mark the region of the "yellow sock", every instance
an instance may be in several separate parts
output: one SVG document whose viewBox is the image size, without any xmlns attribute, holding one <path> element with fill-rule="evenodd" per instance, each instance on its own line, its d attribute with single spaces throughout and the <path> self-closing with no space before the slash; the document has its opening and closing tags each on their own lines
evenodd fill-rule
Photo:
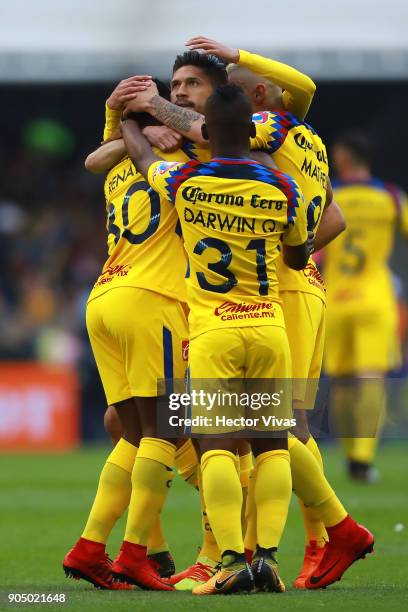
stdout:
<svg viewBox="0 0 408 612">
<path fill-rule="evenodd" d="M 354 439 L 354 443 L 349 455 L 349 458 L 354 461 L 357 461 L 361 463 L 372 464 L 374 460 L 379 440 L 377 437 L 367 438 L 361 438 L 357 437 Z"/>
<path fill-rule="evenodd" d="M 353 382 L 349 380 L 340 380 L 335 381 L 331 397 L 332 408 L 336 425 L 337 436 L 343 447 L 346 457 L 350 457 L 353 449 L 355 440 L 354 435 L 355 424 L 354 424 L 355 388 Z"/>
<path fill-rule="evenodd" d="M 242 532 L 245 536 L 247 523 L 246 522 L 246 505 L 248 494 L 248 490 L 250 477 L 253 470 L 253 460 L 252 451 L 243 455 L 239 455 L 239 472 L 241 485 L 242 489 L 243 499 L 241 517 Z"/>
<path fill-rule="evenodd" d="M 202 542 L 202 546 L 199 552 L 198 558 L 203 557 L 207 557 L 216 562 L 220 561 L 221 555 L 207 515 L 204 497 L 202 487 L 202 478 L 201 469 L 199 469 L 199 489 L 201 509 L 202 533 L 203 538 Z"/>
<path fill-rule="evenodd" d="M 132 492 L 129 507 L 129 511 L 124 540 L 132 543 L 146 546 L 150 534 L 169 492 L 173 477 L 173 468 L 176 449 L 174 445 L 162 439 L 144 437 L 141 441 L 138 454 L 132 472 Z"/>
<path fill-rule="evenodd" d="M 252 471 L 249 481 L 245 511 L 245 518 L 246 528 L 244 534 L 244 542 L 245 550 L 255 551 L 257 542 L 257 517 L 255 501 L 255 497 L 256 465 Z"/>
<path fill-rule="evenodd" d="M 85 528 L 82 537 L 95 542 L 106 543 L 114 525 L 128 507 L 132 491 L 131 475 L 138 448 L 121 438 L 107 459 L 101 473 L 97 493 Z"/>
<path fill-rule="evenodd" d="M 293 488 L 296 493 L 306 506 L 314 508 L 321 522 L 327 527 L 334 526 L 343 520 L 347 515 L 346 511 L 326 479 L 318 463 L 310 451 L 297 438 L 289 438 L 288 443 L 291 460 Z"/>
<path fill-rule="evenodd" d="M 324 471 L 323 464 L 323 460 L 321 455 L 320 450 L 315 440 L 312 436 L 310 436 L 305 446 L 306 446 L 313 455 L 318 463 L 323 472 Z"/>
<path fill-rule="evenodd" d="M 373 463 L 377 446 L 385 418 L 386 407 L 385 404 L 385 388 L 383 379 L 366 378 L 368 379 L 360 379 L 357 384 L 357 396 L 355 402 L 355 420 L 354 443 L 349 455 L 349 459 L 365 463 Z"/>
<path fill-rule="evenodd" d="M 162 530 L 161 519 L 159 515 L 154 523 L 148 538 L 147 546 L 148 550 L 148 554 L 153 554 L 161 552 L 168 551 L 169 547 Z"/>
<path fill-rule="evenodd" d="M 254 491 L 257 516 L 257 544 L 265 548 L 278 547 L 283 530 L 286 522 L 292 490 L 292 486 L 289 451 L 283 449 L 265 452 L 256 457 L 255 491 Z"/>
<path fill-rule="evenodd" d="M 219 548 L 222 553 L 226 550 L 232 550 L 242 554 L 244 550 L 242 535 L 241 524 L 242 490 L 237 470 L 238 462 L 237 458 L 233 453 L 223 450 L 213 450 L 203 453 L 201 460 L 201 466 L 203 486 L 203 494 L 208 517 Z"/>
<path fill-rule="evenodd" d="M 199 460 L 192 441 L 188 438 L 183 445 L 176 450 L 175 461 L 178 471 L 179 476 L 187 483 L 196 488 L 198 487 L 198 482 Z"/>
<path fill-rule="evenodd" d="M 249 484 L 250 477 L 253 469 L 253 460 L 252 453 L 248 453 L 239 457 L 239 470 L 241 486 L 244 488 L 248 488 Z"/>
<path fill-rule="evenodd" d="M 323 547 L 328 540 L 327 532 L 323 523 L 322 522 L 318 513 L 314 507 L 306 506 L 300 498 L 298 498 L 299 506 L 302 513 L 305 530 L 306 544 L 308 544 L 312 541 L 315 541 L 319 547 Z M 305 446 L 314 456 L 321 470 L 323 471 L 323 461 L 318 447 L 313 437 L 310 437 Z M 297 468 L 293 465 L 302 458 L 295 453 L 293 459 L 291 455 L 291 461 L 292 471 Z"/>
</svg>

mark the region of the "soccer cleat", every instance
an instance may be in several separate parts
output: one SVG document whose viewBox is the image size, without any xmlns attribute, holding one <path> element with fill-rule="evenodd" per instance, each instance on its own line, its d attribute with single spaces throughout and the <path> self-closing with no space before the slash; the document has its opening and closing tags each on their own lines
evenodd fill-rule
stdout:
<svg viewBox="0 0 408 612">
<path fill-rule="evenodd" d="M 318 547 L 316 541 L 312 540 L 308 545 L 306 545 L 304 558 L 302 567 L 298 575 L 293 584 L 294 588 L 299 589 L 306 589 L 305 583 L 307 578 L 312 575 L 315 570 L 318 566 L 323 557 L 325 551 L 326 545 L 322 547 Z"/>
<path fill-rule="evenodd" d="M 354 480 L 370 484 L 374 484 L 380 480 L 380 475 L 378 470 L 371 464 L 357 461 L 349 460 L 348 462 L 347 469 L 349 477 Z"/>
<path fill-rule="evenodd" d="M 123 582 L 133 584 L 145 590 L 174 591 L 174 588 L 166 579 L 162 578 L 152 566 L 146 556 L 146 547 L 128 542 L 124 541 L 119 552 L 112 565 L 112 573 L 115 579 L 119 582 Z"/>
<path fill-rule="evenodd" d="M 253 559 L 251 567 L 254 579 L 255 589 L 258 592 L 285 592 L 286 588 L 278 573 L 278 565 L 275 554 L 276 554 L 276 550 L 257 547 Z"/>
<path fill-rule="evenodd" d="M 374 538 L 370 531 L 363 526 L 357 523 L 348 515 L 342 522 L 335 526 L 326 528 L 329 536 L 329 541 L 326 546 L 322 560 L 312 574 L 306 580 L 305 585 L 307 589 L 314 589 L 323 588 L 339 580 L 347 569 L 356 561 L 362 558 L 373 551 L 374 545 Z"/>
<path fill-rule="evenodd" d="M 103 544 L 80 538 L 73 548 L 68 552 L 63 561 L 63 568 L 67 577 L 77 580 L 82 579 L 89 582 L 99 589 L 116 590 L 134 590 L 133 586 L 125 582 L 119 583 L 114 580 L 112 572 L 112 563 L 105 551 L 105 545 Z"/>
<path fill-rule="evenodd" d="M 206 557 L 199 557 L 195 564 L 187 568 L 183 571 L 171 577 L 169 581 L 176 586 L 176 590 L 183 591 L 191 591 L 196 587 L 205 583 L 214 575 L 217 564 L 212 560 Z"/>
<path fill-rule="evenodd" d="M 173 557 L 169 551 L 161 551 L 163 552 L 153 553 L 148 555 L 147 558 L 154 570 L 158 573 L 161 578 L 170 578 L 175 572 L 175 565 Z"/>
<path fill-rule="evenodd" d="M 216 566 L 214 573 L 206 583 L 197 586 L 192 590 L 193 595 L 208 595 L 246 593 L 251 592 L 254 586 L 252 572 L 250 567 L 246 562 L 244 554 L 239 554 L 228 551 L 227 555 L 223 554 L 223 561 L 229 559 L 228 565 L 223 566 L 221 563 Z"/>
</svg>

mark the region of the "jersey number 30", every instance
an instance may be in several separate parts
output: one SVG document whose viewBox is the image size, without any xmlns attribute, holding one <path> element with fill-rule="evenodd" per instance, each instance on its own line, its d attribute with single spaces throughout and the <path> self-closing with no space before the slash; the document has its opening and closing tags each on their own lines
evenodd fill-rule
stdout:
<svg viewBox="0 0 408 612">
<path fill-rule="evenodd" d="M 145 181 L 132 184 L 127 191 L 122 204 L 122 220 L 124 229 L 122 233 L 122 237 L 132 244 L 136 245 L 142 243 L 156 232 L 160 223 L 160 197 Z M 133 233 L 128 227 L 129 223 L 129 203 L 131 196 L 140 191 L 148 195 L 150 199 L 150 218 L 146 230 L 138 234 Z M 115 245 L 121 237 L 121 231 L 119 226 L 115 224 L 115 206 L 110 202 L 108 212 L 108 233 L 115 235 Z"/>
</svg>

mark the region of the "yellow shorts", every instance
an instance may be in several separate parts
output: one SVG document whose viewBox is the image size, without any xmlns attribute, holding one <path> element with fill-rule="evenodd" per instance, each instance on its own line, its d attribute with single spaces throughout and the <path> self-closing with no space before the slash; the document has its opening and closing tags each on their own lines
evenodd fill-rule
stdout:
<svg viewBox="0 0 408 612">
<path fill-rule="evenodd" d="M 292 360 L 293 376 L 294 381 L 293 388 L 294 407 L 300 409 L 313 409 L 316 397 L 322 365 L 324 348 L 326 307 L 323 301 L 316 295 L 299 291 L 281 291 L 280 296 L 282 303 Z"/>
<path fill-rule="evenodd" d="M 207 413 L 200 408 L 191 407 L 191 416 L 205 415 L 212 419 L 212 428 L 207 424 L 203 427 L 199 425 L 192 426 L 192 433 L 215 433 L 220 434 L 246 429 L 245 424 L 239 421 L 243 419 L 257 418 L 260 414 L 267 417 L 271 415 L 281 419 L 290 419 L 292 415 L 291 378 L 292 371 L 289 345 L 285 329 L 279 326 L 262 325 L 264 326 L 219 329 L 208 331 L 190 340 L 189 368 L 190 372 L 190 392 L 203 390 L 207 393 L 220 393 L 211 409 Z M 290 424 L 275 426 L 261 419 L 252 428 L 261 431 L 278 431 L 288 429 Z M 270 394 L 279 394 L 279 404 L 273 401 L 269 407 L 265 405 L 255 407 L 261 393 Z M 248 404 L 240 400 L 239 405 L 229 401 L 229 394 L 242 394 L 249 395 Z M 234 419 L 233 423 L 227 419 Z"/>
<path fill-rule="evenodd" d="M 158 380 L 177 378 L 181 379 L 185 377 L 188 355 L 186 348 L 188 344 L 188 329 L 187 320 L 181 303 L 157 293 L 143 289 L 128 287 L 117 287 L 88 302 L 86 316 L 87 328 L 92 348 L 104 389 L 108 404 L 114 404 L 132 397 L 156 397 L 158 393 Z"/>
<path fill-rule="evenodd" d="M 381 308 L 365 309 L 350 309 L 328 308 L 326 340 L 324 366 L 327 373 L 332 376 L 358 375 L 360 373 L 375 372 L 384 373 L 399 366 L 400 360 L 400 348 L 397 339 L 397 315 L 396 308 L 386 307 L 380 303 Z"/>
</svg>

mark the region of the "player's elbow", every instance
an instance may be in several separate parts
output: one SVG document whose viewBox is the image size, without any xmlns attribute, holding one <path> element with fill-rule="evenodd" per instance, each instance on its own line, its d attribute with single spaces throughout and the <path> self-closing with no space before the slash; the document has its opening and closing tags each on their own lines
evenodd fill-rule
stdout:
<svg viewBox="0 0 408 612">
<path fill-rule="evenodd" d="M 339 218 L 338 225 L 338 235 L 345 231 L 347 227 L 347 224 L 344 216 L 341 212 L 341 217 Z"/>
<path fill-rule="evenodd" d="M 336 235 L 336 237 L 346 230 L 346 226 L 347 228 L 346 220 L 342 211 L 340 207 L 334 200 L 330 208 L 331 208 L 332 214 L 334 218 L 334 224 Z"/>
<path fill-rule="evenodd" d="M 313 97 L 316 91 L 317 86 L 316 85 L 312 79 L 310 77 L 306 76 L 305 79 L 305 91 L 312 97 Z"/>
<path fill-rule="evenodd" d="M 100 164 L 95 158 L 94 153 L 90 153 L 86 158 L 84 163 L 86 170 L 94 174 L 99 174 L 103 172 L 104 172 L 105 168 L 102 168 Z"/>
</svg>

